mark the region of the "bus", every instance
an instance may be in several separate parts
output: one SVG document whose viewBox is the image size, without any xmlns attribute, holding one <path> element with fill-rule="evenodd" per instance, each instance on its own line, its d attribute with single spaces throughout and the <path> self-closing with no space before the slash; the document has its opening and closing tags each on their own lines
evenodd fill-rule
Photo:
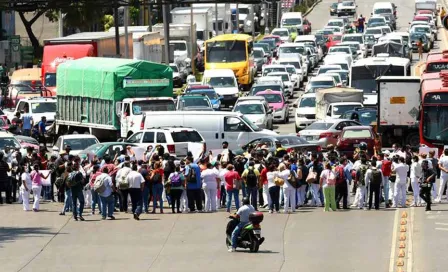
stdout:
<svg viewBox="0 0 448 272">
<path fill-rule="evenodd" d="M 426 61 L 426 66 L 423 72 L 424 73 L 438 73 L 442 71 L 443 70 L 448 70 L 448 50 L 445 50 L 441 52 L 434 52 L 428 53 Z"/>
<path fill-rule="evenodd" d="M 376 78 L 383 76 L 407 76 L 411 75 L 411 63 L 408 58 L 392 57 L 371 57 L 369 58 L 361 59 L 352 64 L 350 71 L 350 87 L 363 90 L 364 94 L 364 105 L 376 106 L 378 101 L 377 92 L 376 94 L 377 89 Z"/>
<path fill-rule="evenodd" d="M 440 154 L 448 143 L 448 71 L 443 71 L 439 73 L 439 77 L 428 78 L 423 80 L 421 84 L 421 104 L 419 128 L 420 138 L 420 144 L 432 148 L 438 148 Z"/>
<path fill-rule="evenodd" d="M 245 34 L 223 34 L 210 39 L 205 42 L 205 54 L 204 52 L 205 69 L 230 69 L 234 72 L 240 86 L 244 88 L 245 91 L 249 91 L 254 81 L 256 73 L 256 68 L 252 51 L 253 51 L 253 37 Z"/>
</svg>

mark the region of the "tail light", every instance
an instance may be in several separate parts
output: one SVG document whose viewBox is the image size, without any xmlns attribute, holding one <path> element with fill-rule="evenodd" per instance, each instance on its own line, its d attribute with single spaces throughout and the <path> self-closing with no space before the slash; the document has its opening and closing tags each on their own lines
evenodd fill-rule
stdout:
<svg viewBox="0 0 448 272">
<path fill-rule="evenodd" d="M 142 120 L 140 126 L 140 130 L 144 130 L 144 125 L 146 117 L 147 116 L 143 115 Z"/>
<path fill-rule="evenodd" d="M 301 136 L 299 132 L 297 132 L 296 136 L 297 134 L 297 137 L 300 137 Z"/>
<path fill-rule="evenodd" d="M 325 133 L 321 133 L 319 136 L 319 139 L 324 138 L 337 138 L 337 134 L 331 133 L 333 132 L 323 132 Z"/>
<path fill-rule="evenodd" d="M 260 228 L 260 225 L 258 224 L 253 224 L 253 227 L 256 229 Z"/>
<path fill-rule="evenodd" d="M 349 145 L 348 141 L 341 139 L 340 139 L 337 144 L 339 147 L 345 147 Z"/>
<path fill-rule="evenodd" d="M 175 153 L 175 145 L 167 145 L 168 153 L 173 154 Z"/>
</svg>

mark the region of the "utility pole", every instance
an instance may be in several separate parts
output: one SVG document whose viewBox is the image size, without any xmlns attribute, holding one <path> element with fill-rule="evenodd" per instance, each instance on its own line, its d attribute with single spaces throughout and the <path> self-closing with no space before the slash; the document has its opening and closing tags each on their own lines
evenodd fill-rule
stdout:
<svg viewBox="0 0 448 272">
<path fill-rule="evenodd" d="M 170 61 L 170 55 L 169 40 L 170 42 L 169 33 L 170 32 L 169 25 L 169 5 L 167 4 L 163 4 L 162 9 L 163 16 L 164 32 L 164 41 L 165 51 L 164 49 L 165 63 L 167 65 L 169 65 Z"/>
<path fill-rule="evenodd" d="M 128 30 L 129 12 L 129 8 L 126 2 L 126 4 L 124 7 L 124 30 L 125 48 L 125 52 L 124 56 L 125 58 L 129 58 L 129 47 Z M 116 28 L 118 28 L 117 26 Z"/>
<path fill-rule="evenodd" d="M 196 41 L 195 39 L 194 41 L 194 34 L 195 28 L 193 28 L 194 24 L 193 15 L 193 6 L 194 5 L 190 4 L 190 30 L 191 34 L 190 32 L 191 54 L 191 58 L 190 56 L 191 61 L 190 64 L 193 74 L 195 74 L 195 62 L 194 60 L 196 56 L 195 55 L 196 50 L 193 49 L 197 47 L 195 47 L 194 44 Z M 207 37 L 204 37 L 204 41 L 208 39 Z M 208 34 L 209 33 L 205 34 L 208 35 Z"/>
<path fill-rule="evenodd" d="M 63 25 L 64 15 L 63 15 L 61 10 L 59 10 L 58 15 L 59 19 L 58 17 L 58 31 L 59 37 L 63 37 L 64 36 L 63 33 Z"/>
<path fill-rule="evenodd" d="M 237 2 L 236 7 L 236 33 L 239 33 L 239 5 Z"/>
<path fill-rule="evenodd" d="M 215 6 L 215 34 L 218 35 L 219 28 L 218 25 L 218 5 L 216 1 Z M 223 24 L 222 27 L 223 28 L 224 28 Z M 224 25 L 224 22 L 223 23 Z"/>
<path fill-rule="evenodd" d="M 115 34 L 115 39 L 116 53 L 117 57 L 120 57 L 120 40 L 118 23 L 119 19 L 118 12 L 118 4 L 117 0 L 114 0 L 114 16 Z"/>
</svg>

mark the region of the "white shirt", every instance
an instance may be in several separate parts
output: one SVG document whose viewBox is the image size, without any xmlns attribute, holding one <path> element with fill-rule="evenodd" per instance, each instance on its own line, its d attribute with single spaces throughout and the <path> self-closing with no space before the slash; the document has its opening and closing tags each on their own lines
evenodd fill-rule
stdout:
<svg viewBox="0 0 448 272">
<path fill-rule="evenodd" d="M 116 178 L 116 182 L 119 183 L 127 177 L 132 170 L 130 169 L 132 168 L 127 167 L 123 167 L 117 171 Z"/>
<path fill-rule="evenodd" d="M 136 188 L 140 189 L 141 187 L 141 183 L 142 185 L 145 181 L 143 177 L 139 172 L 135 171 L 131 171 L 127 176 L 127 180 L 129 184 L 129 188 Z"/>
<path fill-rule="evenodd" d="M 217 178 L 221 178 L 220 177 L 218 170 L 215 168 L 211 168 L 213 169 L 207 169 L 201 172 L 201 177 L 203 180 L 203 182 L 211 185 L 213 184 L 217 184 Z"/>
<path fill-rule="evenodd" d="M 29 173 L 27 172 L 23 172 L 25 173 L 22 173 L 21 178 L 23 182 L 24 180 L 27 187 L 29 191 L 30 189 L 31 191 L 32 185 L 32 181 Z M 21 185 L 24 190 L 23 184 Z"/>
<path fill-rule="evenodd" d="M 356 171 L 358 171 L 360 166 L 361 166 L 361 160 L 357 160 L 353 165 L 352 169 Z"/>
<path fill-rule="evenodd" d="M 112 185 L 113 187 L 112 179 L 109 174 L 103 173 L 98 176 L 97 176 L 95 181 L 98 179 L 104 179 L 105 188 L 104 192 L 98 194 L 101 196 L 104 197 L 109 197 L 112 193 Z"/>
<path fill-rule="evenodd" d="M 409 167 L 408 165 L 403 163 L 398 163 L 400 164 L 395 164 L 392 166 L 392 170 L 395 171 L 397 178 L 397 182 L 402 183 L 406 183 L 407 179 L 407 172 L 409 171 Z"/>
<path fill-rule="evenodd" d="M 225 181 L 224 176 L 228 171 L 225 167 L 223 170 L 222 168 L 219 172 L 219 174 L 221 181 L 221 186 L 225 185 Z"/>
<path fill-rule="evenodd" d="M 270 188 L 276 186 L 275 182 L 274 181 L 275 177 L 278 177 L 278 173 L 280 173 L 278 171 L 274 171 L 272 172 L 267 172 L 267 174 L 268 188 Z"/>
<path fill-rule="evenodd" d="M 290 174 L 290 170 L 288 169 L 286 169 L 278 173 L 278 177 L 282 178 L 284 181 L 283 187 L 284 189 L 289 188 L 293 187 L 292 186 L 290 183 L 289 185 L 288 178 Z"/>
<path fill-rule="evenodd" d="M 373 177 L 372 175 L 372 171 L 373 173 L 372 169 L 368 169 L 366 172 L 365 179 L 365 183 L 368 184 L 371 182 L 372 182 Z M 374 168 L 379 171 L 381 174 L 381 181 L 382 181 L 384 177 L 382 171 L 377 167 Z"/>
<path fill-rule="evenodd" d="M 196 79 L 194 75 L 188 75 L 186 79 L 187 84 L 188 83 L 192 83 L 196 82 Z"/>
<path fill-rule="evenodd" d="M 444 157 L 441 157 L 439 161 L 439 166 L 440 164 L 443 168 L 448 169 L 448 157 L 446 156 L 442 156 Z M 446 178 L 448 177 L 448 173 L 447 173 L 443 171 L 439 171 L 441 172 L 441 176 L 442 178 Z"/>
<path fill-rule="evenodd" d="M 410 178 L 418 178 L 422 177 L 422 168 L 419 162 L 413 162 L 411 166 Z"/>
<path fill-rule="evenodd" d="M 335 179 L 336 177 L 335 173 L 333 171 L 326 169 L 325 168 L 322 172 L 320 178 L 321 176 L 322 182 L 322 187 L 327 187 L 329 186 L 327 182 L 327 179 L 331 177 Z"/>
</svg>

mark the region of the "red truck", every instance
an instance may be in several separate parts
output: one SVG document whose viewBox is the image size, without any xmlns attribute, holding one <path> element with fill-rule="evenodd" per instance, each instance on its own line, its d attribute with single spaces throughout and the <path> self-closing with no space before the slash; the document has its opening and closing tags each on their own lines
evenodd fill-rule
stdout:
<svg viewBox="0 0 448 272">
<path fill-rule="evenodd" d="M 44 40 L 44 48 L 42 64 L 42 82 L 44 87 L 51 91 L 52 96 L 56 95 L 56 73 L 58 65 L 67 61 L 87 57 L 116 57 L 115 38 L 115 34 L 108 32 L 85 32 L 71 35 L 64 37 Z M 124 34 L 120 34 L 120 47 L 121 57 L 125 57 L 125 38 Z M 132 33 L 128 33 L 127 40 L 128 38 L 129 52 L 128 57 L 132 59 L 133 55 Z"/>
</svg>

